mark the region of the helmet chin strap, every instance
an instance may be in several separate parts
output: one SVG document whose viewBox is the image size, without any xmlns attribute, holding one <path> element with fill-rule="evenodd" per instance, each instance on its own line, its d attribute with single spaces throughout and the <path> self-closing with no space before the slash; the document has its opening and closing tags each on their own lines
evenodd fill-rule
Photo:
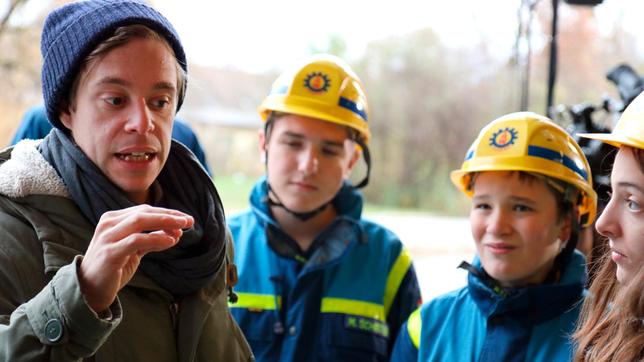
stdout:
<svg viewBox="0 0 644 362">
<path fill-rule="evenodd" d="M 274 201 L 271 197 L 267 197 L 269 205 L 279 207 L 283 209 L 301 221 L 306 221 L 312 218 L 320 213 L 326 209 L 329 204 L 333 201 L 333 199 L 310 211 L 304 212 L 298 212 L 290 209 L 284 205 L 281 201 L 278 196 L 267 181 L 268 189 L 268 193 L 273 195 L 273 197 L 278 201 Z"/>
<path fill-rule="evenodd" d="M 362 149 L 363 157 L 367 166 L 366 174 L 362 181 L 357 184 L 352 186 L 358 189 L 365 187 L 368 184 L 370 175 L 371 167 L 371 162 L 370 153 L 368 148 L 363 139 L 357 136 L 354 140 Z"/>
</svg>

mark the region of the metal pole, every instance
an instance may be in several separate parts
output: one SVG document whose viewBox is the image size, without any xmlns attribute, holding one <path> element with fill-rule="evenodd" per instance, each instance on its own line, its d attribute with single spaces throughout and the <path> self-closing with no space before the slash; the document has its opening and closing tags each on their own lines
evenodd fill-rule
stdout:
<svg viewBox="0 0 644 362">
<path fill-rule="evenodd" d="M 557 31 L 558 9 L 558 4 L 559 0 L 552 0 L 552 12 L 553 10 L 552 22 L 550 46 L 550 51 L 549 74 L 548 81 L 547 98 L 546 113 L 548 117 L 552 118 L 553 112 L 552 108 L 554 95 L 554 86 L 556 78 L 557 62 Z"/>
</svg>

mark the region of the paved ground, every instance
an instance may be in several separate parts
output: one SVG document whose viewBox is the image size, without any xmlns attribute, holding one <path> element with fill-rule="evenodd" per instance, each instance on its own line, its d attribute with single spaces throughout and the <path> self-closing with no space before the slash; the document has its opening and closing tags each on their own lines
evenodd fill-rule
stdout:
<svg viewBox="0 0 644 362">
<path fill-rule="evenodd" d="M 469 220 L 465 218 L 456 218 L 437 216 L 429 214 L 400 214 L 378 213 L 366 213 L 365 218 L 373 220 L 389 228 L 399 236 L 412 255 L 418 276 L 423 298 L 426 301 L 438 295 L 464 286 L 466 282 L 466 271 L 456 268 L 462 260 L 471 261 L 474 254 L 474 246 L 470 231 Z"/>
</svg>

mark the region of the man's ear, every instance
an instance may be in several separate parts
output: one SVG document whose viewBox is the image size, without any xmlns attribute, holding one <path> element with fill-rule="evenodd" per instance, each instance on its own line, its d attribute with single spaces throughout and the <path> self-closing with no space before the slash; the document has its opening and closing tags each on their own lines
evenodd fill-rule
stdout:
<svg viewBox="0 0 644 362">
<path fill-rule="evenodd" d="M 64 126 L 70 130 L 73 128 L 71 128 L 72 122 L 72 118 L 68 108 L 66 109 L 61 109 L 59 112 L 59 118 L 61 122 Z"/>
<path fill-rule="evenodd" d="M 263 128 L 258 131 L 258 141 L 260 154 L 260 158 L 261 162 L 265 164 L 267 162 L 266 151 L 266 142 L 265 131 Z"/>
</svg>

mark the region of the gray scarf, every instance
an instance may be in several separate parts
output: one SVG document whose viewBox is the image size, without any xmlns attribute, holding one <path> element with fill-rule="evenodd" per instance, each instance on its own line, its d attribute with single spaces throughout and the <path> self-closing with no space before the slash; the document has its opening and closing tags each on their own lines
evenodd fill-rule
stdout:
<svg viewBox="0 0 644 362">
<path fill-rule="evenodd" d="M 225 220 L 223 208 L 218 194 L 213 183 L 191 152 L 185 146 L 173 140 L 169 156 L 157 180 L 164 194 L 157 206 L 178 210 L 193 216 L 195 222 L 193 227 L 184 233 L 177 245 L 164 251 L 149 253 L 142 258 L 140 268 L 163 288 L 178 297 L 193 293 L 209 282 L 224 261 L 225 251 Z M 118 210 L 136 205 L 126 197 L 122 190 L 111 182 L 103 173 L 84 153 L 67 134 L 54 128 L 39 146 L 40 153 L 54 168 L 63 180 L 75 202 L 83 214 L 93 225 L 97 224 L 102 214 L 111 210 Z"/>
</svg>

